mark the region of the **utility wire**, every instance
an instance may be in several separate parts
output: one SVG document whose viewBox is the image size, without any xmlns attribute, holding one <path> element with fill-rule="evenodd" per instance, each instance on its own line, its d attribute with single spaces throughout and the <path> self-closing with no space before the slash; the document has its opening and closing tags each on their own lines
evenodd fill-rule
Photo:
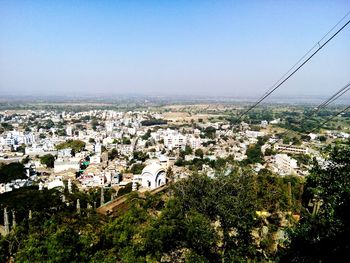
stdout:
<svg viewBox="0 0 350 263">
<path fill-rule="evenodd" d="M 338 91 L 328 99 L 324 101 L 318 106 L 316 108 L 316 110 L 315 110 L 306 116 L 305 115 L 299 123 L 299 126 L 303 126 L 303 125 L 309 116 L 310 117 L 316 113 L 321 109 L 329 105 L 329 104 L 337 99 L 346 93 L 346 92 L 350 90 L 350 82 L 347 84 Z M 314 131 L 316 129 L 314 129 L 311 131 L 307 132 L 307 130 L 303 129 L 299 132 L 304 133 L 309 133 Z M 284 131 L 278 136 L 282 137 L 288 133 L 290 131 Z M 328 120 L 321 125 L 323 125 L 330 120 Z M 339 112 L 336 116 L 340 114 Z M 316 128 L 317 129 L 320 127 Z"/>
<path fill-rule="evenodd" d="M 308 132 L 306 133 L 311 133 L 315 131 L 316 130 L 317 130 L 322 127 L 327 123 L 332 120 L 336 117 L 350 109 L 350 105 L 348 106 L 344 109 L 340 111 L 331 117 L 315 128 Z"/>
<path fill-rule="evenodd" d="M 350 11 L 348 11 L 330 30 L 316 43 L 315 42 L 314 46 L 309 49 L 294 65 L 279 79 L 265 92 L 261 98 L 269 92 L 274 87 L 296 67 L 308 54 L 318 46 L 320 46 L 320 44 L 319 43 L 323 41 L 341 22 L 350 14 Z"/>
<path fill-rule="evenodd" d="M 316 109 L 306 116 L 300 121 L 300 126 L 302 126 L 305 122 L 307 118 L 311 117 L 322 109 L 326 107 L 331 103 L 343 95 L 348 91 L 350 90 L 350 82 L 347 84 L 339 90 L 329 98 L 321 103 L 320 105 L 316 107 Z M 300 132 L 306 132 L 306 130 L 304 129 Z"/>
<path fill-rule="evenodd" d="M 320 41 L 315 45 L 319 45 L 319 47 L 300 65 L 295 69 L 292 71 L 293 68 L 311 51 L 314 47 L 303 56 L 281 79 L 283 79 L 282 81 L 278 80 L 275 84 L 279 83 L 276 87 L 272 86 L 272 90 L 270 87 L 270 90 L 265 93 L 260 99 L 245 111 L 239 116 L 236 122 L 239 122 L 244 115 L 245 115 L 253 109 L 258 105 L 276 90 L 283 84 L 298 71 L 314 56 L 326 45 L 347 26 L 350 22 L 350 20 L 349 20 L 339 29 L 325 42 L 321 45 L 320 45 Z M 345 17 L 344 17 L 328 32 L 327 33 L 321 40 L 325 38 L 329 33 L 331 31 L 347 16 L 350 12 L 348 12 Z M 290 73 L 288 72 L 293 71 Z M 286 76 L 285 78 L 283 77 Z"/>
<path fill-rule="evenodd" d="M 310 113 L 310 116 L 318 112 L 323 108 L 327 106 L 334 101 L 343 95 L 350 90 L 350 82 L 343 87 L 337 92 L 328 99 L 317 106 L 315 110 Z"/>
</svg>

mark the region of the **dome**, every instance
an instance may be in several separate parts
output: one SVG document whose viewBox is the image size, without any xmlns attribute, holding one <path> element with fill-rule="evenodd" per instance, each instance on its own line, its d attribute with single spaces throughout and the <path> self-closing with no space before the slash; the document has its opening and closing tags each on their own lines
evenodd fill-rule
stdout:
<svg viewBox="0 0 350 263">
<path fill-rule="evenodd" d="M 152 162 L 143 169 L 141 176 L 141 186 L 149 189 L 154 189 L 166 183 L 166 174 L 164 169 L 160 164 L 159 162 Z"/>
<path fill-rule="evenodd" d="M 165 172 L 164 168 L 158 163 L 154 163 L 156 162 L 152 163 L 146 166 L 142 171 L 142 175 L 150 174 L 151 175 L 155 176 L 162 172 Z"/>
</svg>

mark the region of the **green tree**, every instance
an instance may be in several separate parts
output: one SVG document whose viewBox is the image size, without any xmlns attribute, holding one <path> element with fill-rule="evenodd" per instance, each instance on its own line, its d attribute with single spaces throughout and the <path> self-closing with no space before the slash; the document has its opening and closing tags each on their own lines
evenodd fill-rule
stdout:
<svg viewBox="0 0 350 263">
<path fill-rule="evenodd" d="M 81 152 L 85 147 L 85 142 L 84 142 L 80 140 L 72 140 L 70 139 L 65 142 L 61 143 L 57 145 L 56 144 L 56 149 L 60 150 L 63 149 L 70 148 L 75 152 Z"/>
<path fill-rule="evenodd" d="M 309 211 L 306 208 L 303 212 L 303 216 L 297 228 L 292 231 L 290 249 L 285 257 L 285 260 L 297 262 L 338 262 L 349 256 L 350 238 L 350 158 L 350 146 L 348 142 L 346 145 L 335 146 L 329 156 L 328 163 L 325 167 L 315 162 L 314 167 L 307 179 L 304 197 L 305 208 L 309 202 L 313 202 L 313 209 Z"/>
<path fill-rule="evenodd" d="M 119 154 L 116 148 L 114 148 L 109 152 L 108 157 L 109 160 L 114 160 Z"/>
<path fill-rule="evenodd" d="M 2 122 L 4 123 L 1 123 L 2 128 L 6 131 L 12 131 L 13 129 L 13 128 L 12 124 L 6 122 Z"/>
<path fill-rule="evenodd" d="M 321 142 L 325 142 L 327 139 L 327 137 L 323 135 L 322 135 L 318 137 L 319 141 Z"/>
<path fill-rule="evenodd" d="M 142 164 L 136 163 L 132 165 L 130 171 L 134 174 L 141 174 L 143 169 L 145 166 Z"/>
<path fill-rule="evenodd" d="M 197 156 L 201 158 L 202 159 L 204 155 L 204 153 L 202 149 L 199 148 L 195 150 L 195 156 Z"/>
<path fill-rule="evenodd" d="M 204 129 L 204 137 L 211 139 L 214 139 L 216 135 L 216 128 L 215 128 L 211 126 L 210 126 Z"/>
<path fill-rule="evenodd" d="M 193 153 L 193 151 L 191 147 L 192 146 L 186 145 L 185 148 L 185 152 L 184 150 L 185 155 L 189 155 Z"/>
<path fill-rule="evenodd" d="M 98 120 L 95 118 L 94 117 L 91 121 L 91 125 L 93 130 L 96 131 L 97 129 L 97 127 L 99 124 Z"/>
<path fill-rule="evenodd" d="M 151 131 L 149 128 L 146 133 L 141 137 L 143 140 L 148 140 L 151 136 Z"/>
<path fill-rule="evenodd" d="M 249 164 L 257 163 L 261 163 L 263 155 L 261 151 L 261 146 L 260 146 L 257 144 L 254 145 L 249 147 L 246 152 L 247 157 L 246 162 Z"/>
<path fill-rule="evenodd" d="M 131 143 L 131 142 L 130 138 L 124 137 L 122 139 L 122 143 L 128 145 L 132 144 Z"/>
<path fill-rule="evenodd" d="M 44 126 L 46 129 L 50 129 L 54 127 L 55 123 L 54 125 L 54 122 L 50 119 L 46 121 Z"/>
<path fill-rule="evenodd" d="M 148 154 L 141 151 L 134 151 L 133 154 L 133 159 L 142 161 L 143 162 L 148 158 Z"/>
<path fill-rule="evenodd" d="M 0 164 L 0 181 L 1 183 L 5 183 L 9 182 L 13 180 L 19 179 L 23 179 L 27 178 L 25 174 L 25 169 L 23 164 L 21 163 L 9 163 L 11 164 L 3 165 L 5 164 Z"/>
<path fill-rule="evenodd" d="M 54 156 L 51 154 L 47 154 L 41 157 L 40 158 L 40 162 L 45 165 L 49 168 L 53 168 L 54 166 L 55 156 Z"/>
</svg>

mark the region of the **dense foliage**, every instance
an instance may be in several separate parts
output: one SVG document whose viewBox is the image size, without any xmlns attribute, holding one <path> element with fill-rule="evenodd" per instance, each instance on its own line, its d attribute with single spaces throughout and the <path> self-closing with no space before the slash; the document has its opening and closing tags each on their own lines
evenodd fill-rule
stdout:
<svg viewBox="0 0 350 263">
<path fill-rule="evenodd" d="M 27 178 L 25 174 L 25 169 L 23 164 L 21 163 L 11 163 L 9 164 L 0 164 L 0 183 L 5 183 L 10 182 L 13 180 L 19 179 L 23 179 Z"/>
<path fill-rule="evenodd" d="M 33 219 L 23 219 L 11 233 L 0 240 L 1 261 L 6 262 L 11 256 L 18 262 L 217 262 L 252 262 L 271 261 L 304 262 L 340 261 L 341 256 L 348 255 L 349 251 L 350 207 L 349 145 L 335 148 L 330 155 L 330 161 L 327 166 L 316 164 L 305 182 L 299 177 L 289 176 L 285 177 L 277 176 L 266 170 L 261 170 L 258 175 L 246 167 L 236 167 L 228 174 L 210 178 L 202 174 L 195 173 L 188 178 L 175 183 L 166 195 L 142 196 L 134 192 L 128 195 L 128 210 L 114 220 L 97 215 L 91 210 L 85 209 L 88 199 L 84 193 L 76 192 L 67 196 L 68 206 L 60 201 L 59 191 L 30 192 L 31 195 L 43 195 L 40 197 L 30 196 L 34 203 L 41 203 L 38 207 L 33 208 Z M 310 199 L 314 203 L 323 200 L 318 212 L 313 213 L 308 206 Z M 21 202 L 0 199 L 10 209 L 15 203 L 19 212 Z M 75 203 L 79 196 L 82 206 L 80 213 L 75 212 Z M 290 235 L 288 240 L 276 238 L 281 230 Z M 300 215 L 301 219 L 298 223 L 291 215 Z M 48 200 L 43 203 L 42 198 Z"/>
<path fill-rule="evenodd" d="M 345 258 L 350 257 L 350 158 L 350 148 L 349 144 L 345 146 L 336 146 L 330 154 L 330 161 L 326 164 L 320 165 L 315 163 L 310 175 L 307 179 L 304 197 L 304 205 L 303 218 L 297 228 L 293 229 L 291 234 L 292 240 L 291 246 L 286 256 L 287 261 L 302 262 L 341 262 Z M 320 205 L 318 211 L 313 208 L 316 204 Z M 310 202 L 314 205 L 311 207 L 307 206 Z"/>
<path fill-rule="evenodd" d="M 55 156 L 54 156 L 51 154 L 47 154 L 40 157 L 40 162 L 45 165 L 49 168 L 53 168 L 54 166 Z"/>
<path fill-rule="evenodd" d="M 158 119 L 148 119 L 150 120 L 145 120 L 141 121 L 142 126 L 148 126 L 159 125 L 163 125 L 167 124 L 167 121 L 166 120 Z"/>
<path fill-rule="evenodd" d="M 130 171 L 131 173 L 136 174 L 141 174 L 143 169 L 145 166 L 145 165 L 138 163 L 136 163 L 132 165 Z"/>
<path fill-rule="evenodd" d="M 83 141 L 79 140 L 67 140 L 66 142 L 56 145 L 56 148 L 59 150 L 63 149 L 70 148 L 75 152 L 79 152 L 83 150 L 85 147 L 85 143 Z"/>
</svg>

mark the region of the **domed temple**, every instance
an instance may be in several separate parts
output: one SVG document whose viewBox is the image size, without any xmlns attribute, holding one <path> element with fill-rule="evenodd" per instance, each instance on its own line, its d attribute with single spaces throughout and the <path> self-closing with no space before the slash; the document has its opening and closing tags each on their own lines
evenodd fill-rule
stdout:
<svg viewBox="0 0 350 263">
<path fill-rule="evenodd" d="M 153 162 L 145 167 L 142 171 L 142 173 L 140 178 L 142 187 L 150 189 L 153 189 L 158 187 L 166 183 L 166 174 L 165 170 L 159 163 L 155 162 Z"/>
</svg>

